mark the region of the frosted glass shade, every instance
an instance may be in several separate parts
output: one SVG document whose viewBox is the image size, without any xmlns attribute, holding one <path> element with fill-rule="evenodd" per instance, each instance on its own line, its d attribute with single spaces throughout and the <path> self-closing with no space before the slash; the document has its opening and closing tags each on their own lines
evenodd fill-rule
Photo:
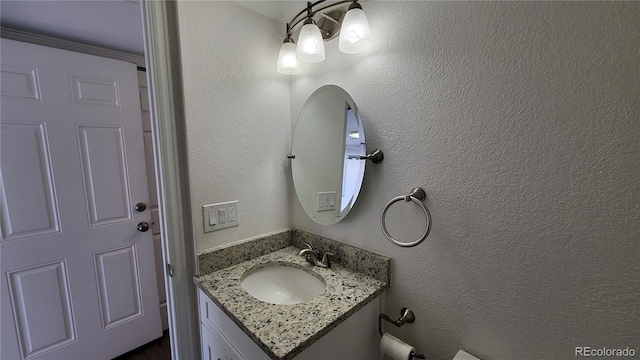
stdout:
<svg viewBox="0 0 640 360">
<path fill-rule="evenodd" d="M 339 43 L 339 49 L 344 53 L 351 54 L 355 54 L 363 52 L 367 50 L 371 47 L 370 36 L 370 28 L 365 14 L 362 9 L 354 8 L 347 12 L 344 18 L 340 32 Z"/>
<path fill-rule="evenodd" d="M 302 27 L 299 35 L 296 53 L 298 59 L 303 62 L 312 63 L 322 62 L 325 58 L 325 51 L 323 38 L 318 27 L 314 24 L 307 24 Z"/>
<path fill-rule="evenodd" d="M 296 54 L 296 47 L 295 43 L 291 42 L 286 42 L 282 44 L 279 54 L 277 62 L 277 72 L 281 74 L 290 75 L 300 74 L 302 72 L 301 65 L 298 60 Z"/>
</svg>

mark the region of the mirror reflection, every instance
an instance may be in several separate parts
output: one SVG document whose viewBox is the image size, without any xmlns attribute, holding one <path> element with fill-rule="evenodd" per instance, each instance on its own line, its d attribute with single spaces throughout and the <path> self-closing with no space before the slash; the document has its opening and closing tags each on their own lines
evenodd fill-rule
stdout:
<svg viewBox="0 0 640 360">
<path fill-rule="evenodd" d="M 353 100 L 346 91 L 336 85 L 327 85 L 316 90 L 305 103 L 300 113 L 294 133 L 292 153 L 295 157 L 292 161 L 292 169 L 294 188 L 299 201 L 306 214 L 315 222 L 324 225 L 334 224 L 344 218 L 353 206 L 359 193 L 364 175 L 365 161 L 360 158 L 366 154 L 365 136 L 361 118 Z"/>
</svg>

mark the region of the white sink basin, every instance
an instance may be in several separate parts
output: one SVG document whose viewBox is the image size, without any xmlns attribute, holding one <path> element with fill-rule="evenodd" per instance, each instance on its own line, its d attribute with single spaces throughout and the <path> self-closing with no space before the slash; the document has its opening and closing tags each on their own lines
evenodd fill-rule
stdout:
<svg viewBox="0 0 640 360">
<path fill-rule="evenodd" d="M 268 303 L 277 304 L 295 304 L 305 302 L 323 293 L 326 287 L 324 281 L 302 268 L 275 264 L 273 265 L 260 268 L 256 270 L 250 269 L 246 272 L 241 283 L 242 287 L 251 295 L 260 300 Z"/>
</svg>

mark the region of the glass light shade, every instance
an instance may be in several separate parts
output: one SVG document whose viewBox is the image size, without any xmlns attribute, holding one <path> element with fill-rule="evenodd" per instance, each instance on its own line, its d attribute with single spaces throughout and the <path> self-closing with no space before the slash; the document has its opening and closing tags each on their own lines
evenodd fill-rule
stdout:
<svg viewBox="0 0 640 360">
<path fill-rule="evenodd" d="M 323 61 L 325 58 L 325 51 L 323 38 L 318 27 L 314 24 L 307 24 L 302 27 L 299 36 L 296 52 L 297 58 L 301 61 L 309 63 L 315 63 Z"/>
<path fill-rule="evenodd" d="M 343 20 L 339 40 L 339 49 L 343 52 L 349 54 L 355 54 L 363 52 L 367 50 L 371 47 L 370 36 L 370 28 L 365 14 L 362 9 L 355 8 L 348 11 Z"/>
<path fill-rule="evenodd" d="M 296 56 L 296 47 L 295 43 L 291 42 L 286 42 L 282 44 L 279 54 L 277 62 L 277 72 L 281 74 L 290 75 L 300 74 L 302 71 L 300 64 Z"/>
</svg>

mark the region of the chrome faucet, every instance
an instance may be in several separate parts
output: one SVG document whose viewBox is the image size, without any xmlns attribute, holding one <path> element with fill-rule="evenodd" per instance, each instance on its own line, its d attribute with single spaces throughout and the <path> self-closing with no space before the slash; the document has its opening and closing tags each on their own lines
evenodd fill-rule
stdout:
<svg viewBox="0 0 640 360">
<path fill-rule="evenodd" d="M 312 264 L 312 265 L 324 268 L 330 268 L 331 264 L 330 261 L 329 256 L 333 256 L 336 254 L 329 252 L 327 252 L 323 255 L 321 260 L 319 260 L 320 256 L 318 252 L 312 248 L 311 244 L 305 243 L 308 248 L 303 249 L 297 254 L 300 256 L 305 256 L 306 261 Z"/>
</svg>

